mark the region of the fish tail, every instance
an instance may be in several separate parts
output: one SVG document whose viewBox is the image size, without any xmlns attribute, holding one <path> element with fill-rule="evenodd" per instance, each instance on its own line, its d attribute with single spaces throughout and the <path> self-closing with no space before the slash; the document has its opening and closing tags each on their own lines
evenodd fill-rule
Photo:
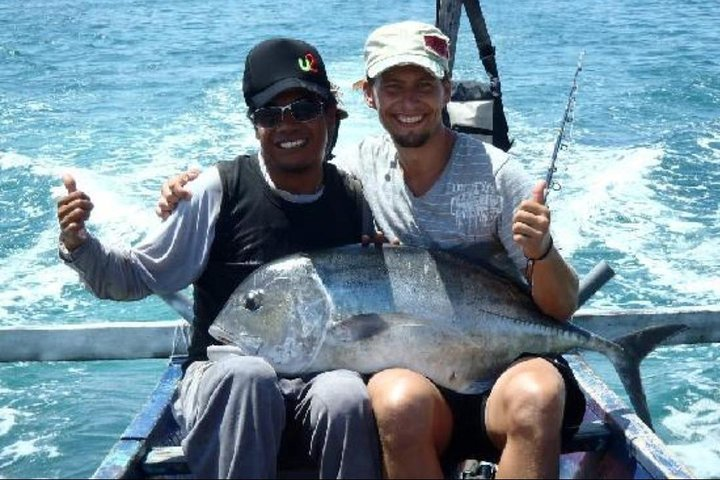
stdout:
<svg viewBox="0 0 720 480">
<path fill-rule="evenodd" d="M 621 380 L 638 417 L 651 429 L 653 429 L 650 413 L 640 374 L 640 362 L 664 340 L 688 327 L 684 325 L 674 324 L 646 328 L 616 339 L 613 341 L 622 348 L 609 357 Z"/>
</svg>

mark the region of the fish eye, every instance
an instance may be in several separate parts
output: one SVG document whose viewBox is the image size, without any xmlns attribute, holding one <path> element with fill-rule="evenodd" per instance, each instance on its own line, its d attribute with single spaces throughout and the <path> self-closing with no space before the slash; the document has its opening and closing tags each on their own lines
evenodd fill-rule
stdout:
<svg viewBox="0 0 720 480">
<path fill-rule="evenodd" d="M 248 310 L 253 311 L 258 310 L 262 306 L 263 294 L 262 290 L 252 290 L 246 295 L 244 307 Z"/>
</svg>

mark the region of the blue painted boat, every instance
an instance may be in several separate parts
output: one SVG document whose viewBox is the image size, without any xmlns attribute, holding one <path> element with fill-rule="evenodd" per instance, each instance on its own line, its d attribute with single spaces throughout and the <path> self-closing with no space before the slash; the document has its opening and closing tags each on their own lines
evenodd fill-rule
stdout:
<svg viewBox="0 0 720 480">
<path fill-rule="evenodd" d="M 579 353 L 566 355 L 586 396 L 588 406 L 583 425 L 570 444 L 564 446 L 560 464 L 560 478 L 693 478 L 692 472 L 672 455 L 667 447 L 599 377 Z M 94 473 L 92 478 L 181 478 L 190 474 L 181 449 L 179 429 L 171 413 L 171 404 L 185 356 L 172 356 L 166 370 L 145 406 L 128 427 Z M 463 5 L 469 18 L 479 53 L 490 81 L 485 87 L 475 82 L 458 82 L 465 86 L 453 90 L 454 107 L 462 107 L 463 102 L 473 104 L 472 125 L 463 124 L 461 110 L 455 118 L 448 107 L 448 123 L 452 128 L 476 135 L 504 150 L 510 149 L 494 52 L 477 0 L 436 0 L 436 23 L 451 39 L 451 49 L 455 46 Z M 587 312 L 575 316 L 575 323 L 609 338 L 652 324 L 685 323 L 689 328 L 666 343 L 694 343 L 720 341 L 720 311 L 716 308 L 698 308 L 679 311 L 623 311 L 615 313 Z M 486 478 L 492 467 L 486 468 L 481 459 L 470 459 L 449 475 L 455 478 Z M 57 330 L 49 332 L 32 332 L 39 341 L 21 343 L 42 346 L 37 352 L 26 352 L 29 360 L 55 350 L 48 345 L 57 343 Z M 105 329 L 99 328 L 92 345 L 102 345 L 101 341 L 117 342 L 118 336 L 143 335 L 147 338 L 160 339 L 158 334 L 147 337 L 147 326 L 138 327 L 106 335 L 101 334 Z M 71 351 L 58 352 L 58 356 L 63 359 L 100 358 L 115 349 L 96 347 L 90 357 L 83 357 L 88 350 L 86 345 Z M 289 478 L 318 477 L 311 470 L 293 471 L 281 470 L 279 476 Z M 608 278 L 581 289 L 585 294 L 580 303 L 588 298 Z M 153 356 L 168 343 L 153 344 Z M 148 342 L 125 342 L 126 344 L 147 346 Z M 167 332 L 178 327 L 164 326 Z M 165 298 L 171 305 L 177 299 Z M 72 338 L 78 338 L 77 332 L 72 332 Z"/>
<path fill-rule="evenodd" d="M 560 465 L 560 478 L 638 478 L 662 479 L 669 478 L 693 478 L 692 472 L 671 454 L 668 448 L 596 374 L 579 353 L 566 355 L 589 402 L 583 426 L 570 444 L 565 446 Z M 110 451 L 92 476 L 97 479 L 150 478 L 181 478 L 190 475 L 179 444 L 180 438 L 177 426 L 171 412 L 170 403 L 181 373 L 180 366 L 185 356 L 173 358 L 146 404 Z M 474 478 L 475 471 L 470 468 L 483 459 L 472 459 L 459 467 L 456 478 Z M 281 476 L 300 478 L 308 476 L 312 471 L 280 471 Z"/>
</svg>

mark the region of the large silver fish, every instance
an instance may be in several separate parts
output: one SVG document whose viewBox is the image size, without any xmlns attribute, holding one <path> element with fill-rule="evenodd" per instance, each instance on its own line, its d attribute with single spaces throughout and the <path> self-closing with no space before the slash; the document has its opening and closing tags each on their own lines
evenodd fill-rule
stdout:
<svg viewBox="0 0 720 480">
<path fill-rule="evenodd" d="M 210 333 L 221 342 L 238 347 L 243 354 L 262 356 L 282 375 L 291 376 L 343 368 L 368 374 L 392 367 L 404 367 L 423 374 L 438 384 L 462 393 L 480 392 L 522 353 L 559 354 L 577 348 L 599 351 L 609 357 L 618 372 L 638 415 L 650 426 L 650 416 L 640 378 L 639 363 L 659 342 L 685 327 L 680 325 L 651 328 L 611 342 L 571 324 L 558 322 L 542 314 L 525 291 L 512 282 L 483 267 L 471 264 L 447 253 L 407 247 L 362 248 L 352 245 L 314 253 L 291 255 L 267 264 L 255 271 L 234 292 L 210 328 Z"/>
</svg>

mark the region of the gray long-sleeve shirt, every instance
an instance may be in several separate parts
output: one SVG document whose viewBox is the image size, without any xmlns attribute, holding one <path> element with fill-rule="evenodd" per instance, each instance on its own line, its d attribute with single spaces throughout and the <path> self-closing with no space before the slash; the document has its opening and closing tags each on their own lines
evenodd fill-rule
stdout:
<svg viewBox="0 0 720 480">
<path fill-rule="evenodd" d="M 222 197 L 222 189 L 218 170 L 213 166 L 202 173 L 197 179 L 186 186 L 192 193 L 191 200 L 178 203 L 176 212 L 151 233 L 137 246 L 127 249 L 118 249 L 104 245 L 95 237 L 90 235 L 84 244 L 72 252 L 60 251 L 61 258 L 72 268 L 78 272 L 82 281 L 97 297 L 118 300 L 137 300 L 154 293 L 162 294 L 177 291 L 186 287 L 199 277 L 206 265 L 210 248 L 214 239 L 216 221 L 219 213 Z"/>
<path fill-rule="evenodd" d="M 141 243 L 129 249 L 116 249 L 103 244 L 95 237 L 89 234 L 87 242 L 73 252 L 67 252 L 61 247 L 60 256 L 69 266 L 78 272 L 82 281 L 97 297 L 118 300 L 137 300 L 152 294 L 165 294 L 184 289 L 198 278 L 205 269 L 215 236 L 215 228 L 222 201 L 222 186 L 218 169 L 213 165 L 185 186 L 192 193 L 191 200 L 178 202 L 176 211 Z M 323 194 L 323 186 L 315 194 L 293 194 L 276 188 L 265 167 L 261 151 L 257 160 L 263 177 L 273 191 L 289 202 L 304 203 L 316 201 Z"/>
</svg>

